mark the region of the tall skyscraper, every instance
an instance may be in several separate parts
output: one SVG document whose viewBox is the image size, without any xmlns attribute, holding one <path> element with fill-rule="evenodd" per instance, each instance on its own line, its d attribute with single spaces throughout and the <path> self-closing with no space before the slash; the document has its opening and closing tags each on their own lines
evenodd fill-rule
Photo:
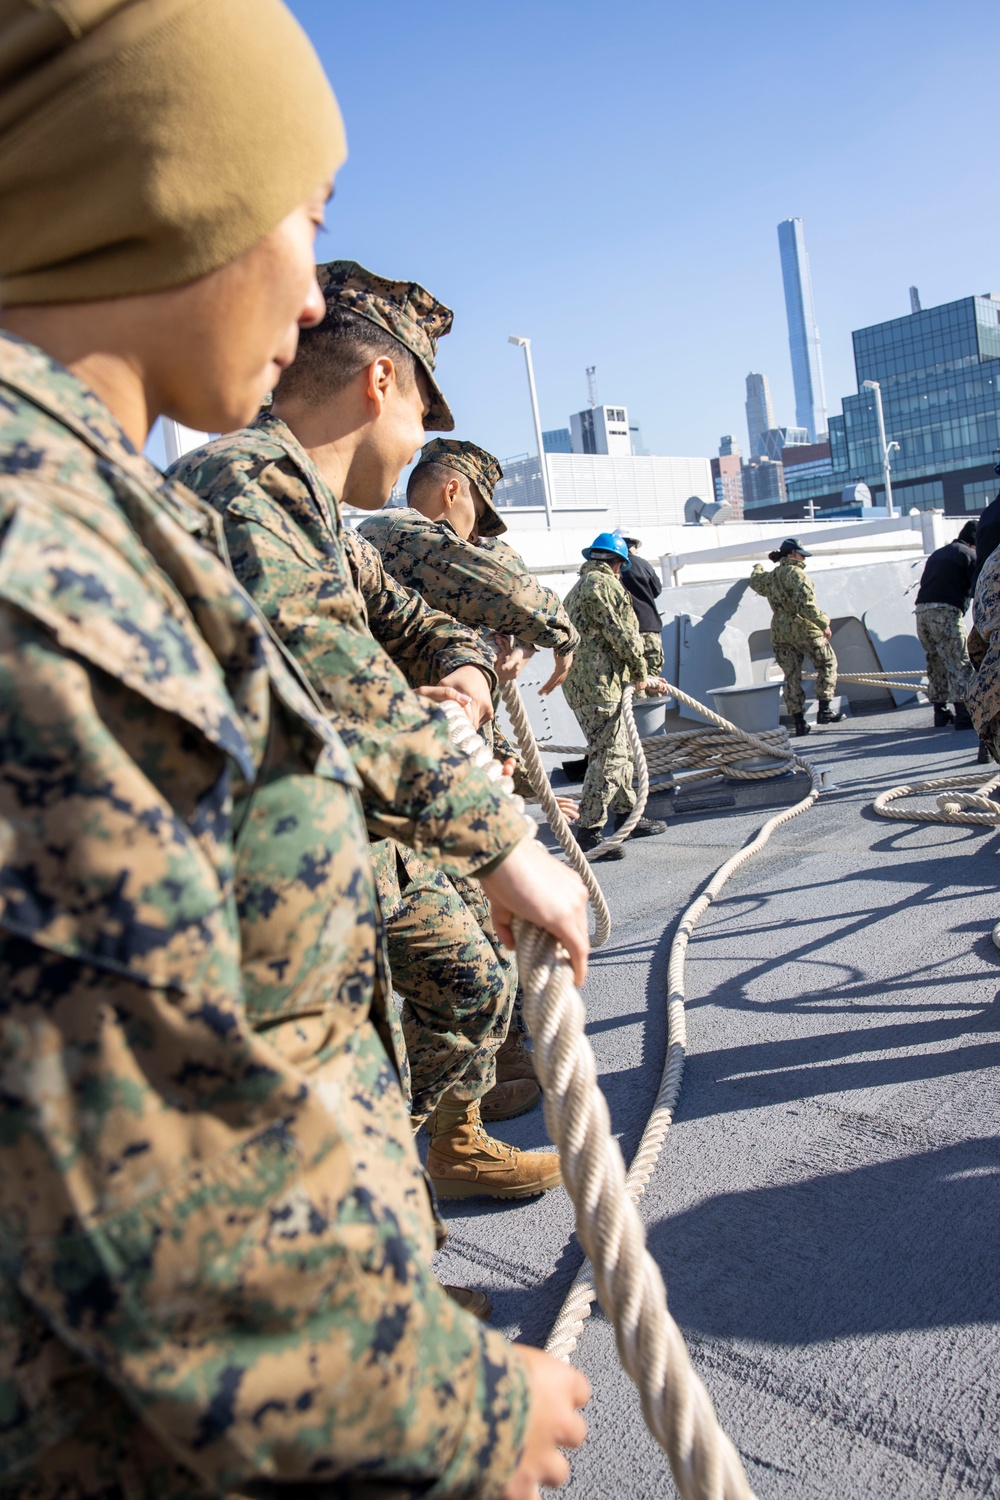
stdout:
<svg viewBox="0 0 1000 1500">
<path fill-rule="evenodd" d="M 751 459 L 760 457 L 764 454 L 766 446 L 766 433 L 776 426 L 773 405 L 766 375 L 759 373 L 749 373 L 746 378 L 746 412 L 749 442 L 749 455 Z"/>
<path fill-rule="evenodd" d="M 778 224 L 778 232 L 796 407 L 796 424 L 808 430 L 810 443 L 825 439 L 828 429 L 828 416 L 818 328 L 816 324 L 808 256 L 805 243 L 803 219 L 794 217 Z"/>
</svg>

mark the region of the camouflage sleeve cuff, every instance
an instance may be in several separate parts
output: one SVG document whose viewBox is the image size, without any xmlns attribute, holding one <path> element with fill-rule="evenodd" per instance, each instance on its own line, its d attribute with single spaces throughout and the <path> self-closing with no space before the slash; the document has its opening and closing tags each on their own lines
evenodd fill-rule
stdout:
<svg viewBox="0 0 1000 1500">
<path fill-rule="evenodd" d="M 414 826 L 411 847 L 450 876 L 475 876 L 491 872 L 528 833 L 525 819 L 506 795 L 496 790 L 483 771 L 469 763 L 465 776 L 455 779 L 449 789 L 425 810 Z"/>
<path fill-rule="evenodd" d="M 497 1500 L 516 1469 L 525 1441 L 530 1395 L 525 1367 L 511 1345 L 493 1330 L 481 1328 L 478 1400 L 468 1412 L 458 1447 L 449 1465 L 437 1483 L 426 1493 L 429 1500 Z"/>
<path fill-rule="evenodd" d="M 581 639 L 579 632 L 574 627 L 567 643 L 563 646 L 556 649 L 555 654 L 558 656 L 564 656 L 576 651 L 579 648 Z"/>
<path fill-rule="evenodd" d="M 479 652 L 473 647 L 455 646 L 440 650 L 435 659 L 436 682 L 462 667 L 473 666 L 480 670 L 488 681 L 491 695 L 497 690 L 498 682 L 494 666 Z"/>
</svg>

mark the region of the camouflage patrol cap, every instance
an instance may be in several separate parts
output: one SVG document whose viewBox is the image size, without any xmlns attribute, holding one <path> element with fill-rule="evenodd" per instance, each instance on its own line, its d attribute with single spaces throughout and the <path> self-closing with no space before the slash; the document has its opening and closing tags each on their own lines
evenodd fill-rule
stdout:
<svg viewBox="0 0 1000 1500">
<path fill-rule="evenodd" d="M 434 439 L 423 447 L 417 467 L 432 463 L 452 468 L 464 475 L 474 484 L 484 502 L 485 510 L 478 524 L 478 532 L 481 537 L 496 537 L 508 530 L 492 503 L 495 486 L 504 475 L 497 458 L 469 441 L 449 439 Z"/>
<path fill-rule="evenodd" d="M 391 280 L 371 272 L 355 261 L 339 260 L 317 265 L 317 277 L 329 311 L 335 307 L 349 310 L 367 319 L 394 337 L 415 356 L 424 370 L 430 388 L 431 407 L 424 420 L 425 430 L 451 431 L 455 426 L 453 416 L 433 376 L 438 340 L 451 330 L 453 311 L 437 300 L 422 286 L 413 282 Z"/>
</svg>

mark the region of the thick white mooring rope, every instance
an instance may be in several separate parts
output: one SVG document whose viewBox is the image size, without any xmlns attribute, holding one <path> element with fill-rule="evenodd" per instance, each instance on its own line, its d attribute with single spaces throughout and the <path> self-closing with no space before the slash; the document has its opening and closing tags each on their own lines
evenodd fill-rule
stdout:
<svg viewBox="0 0 1000 1500">
<path fill-rule="evenodd" d="M 574 1207 L 578 1238 L 594 1268 L 601 1300 L 613 1323 L 621 1362 L 636 1385 L 647 1426 L 666 1453 L 682 1500 L 754 1500 L 738 1455 L 719 1424 L 708 1393 L 691 1364 L 682 1336 L 669 1311 L 662 1275 L 646 1248 L 644 1227 L 627 1186 L 623 1158 L 611 1134 L 608 1107 L 598 1085 L 595 1057 L 585 1031 L 585 1011 L 563 951 L 550 935 L 521 920 L 515 920 L 515 936 L 527 1027 L 534 1042 L 535 1065 L 544 1092 L 546 1123 L 559 1151 L 564 1181 Z M 457 704 L 442 704 L 456 744 L 501 785 L 500 767 Z"/>
<path fill-rule="evenodd" d="M 524 772 L 540 802 L 542 810 L 568 861 L 585 885 L 595 918 L 595 930 L 592 941 L 594 948 L 604 945 L 610 935 L 611 921 L 609 908 L 589 861 L 575 838 L 554 794 L 533 734 L 522 698 L 514 682 L 508 682 L 502 688 L 503 700 L 511 721 L 521 754 Z M 629 719 L 634 730 L 634 720 L 629 712 Z M 648 794 L 648 773 L 645 786 Z"/>
<path fill-rule="evenodd" d="M 628 1175 L 611 1131 L 607 1106 L 597 1082 L 596 1062 L 585 1032 L 585 1009 L 554 939 L 522 921 L 515 928 L 526 1023 L 535 1045 L 536 1067 L 543 1087 L 547 1126 L 559 1149 L 564 1179 L 575 1210 L 577 1234 L 588 1260 L 568 1295 L 546 1347 L 567 1360 L 595 1296 L 589 1265 L 603 1306 L 612 1320 L 621 1362 L 637 1387 L 647 1427 L 667 1453 L 682 1500 L 751 1500 L 751 1493 L 736 1450 L 718 1423 L 710 1398 L 690 1362 L 682 1336 L 670 1314 L 661 1274 L 645 1246 L 645 1233 L 636 1205 L 650 1177 L 668 1133 L 681 1082 L 686 1046 L 684 1007 L 684 958 L 693 927 L 734 872 L 763 847 L 775 829 L 811 806 L 820 792 L 815 770 L 788 750 L 784 757 L 810 774 L 810 793 L 769 820 L 753 841 L 726 862 L 683 915 L 673 941 L 668 971 L 668 1049 L 656 1102 Z M 669 691 L 749 748 L 773 757 L 775 744 L 743 731 L 671 685 Z M 459 709 L 449 713 L 455 741 L 481 765 L 497 764 Z M 526 763 L 531 760 L 533 739 L 522 704 L 511 716 Z M 638 769 L 645 761 L 637 732 L 633 744 Z M 541 796 L 541 781 L 529 776 Z"/>
<path fill-rule="evenodd" d="M 1000 773 L 995 766 L 987 771 L 970 771 L 946 777 L 929 779 L 907 785 L 900 785 L 882 792 L 872 803 L 873 810 L 881 817 L 895 820 L 993 827 L 1000 826 L 1000 802 L 991 800 L 989 793 L 1000 785 Z M 905 808 L 890 806 L 902 797 L 939 792 L 936 808 Z"/>
<path fill-rule="evenodd" d="M 669 695 L 704 715 L 715 728 L 648 738 L 640 743 L 646 757 L 659 755 L 663 740 L 684 740 L 685 746 L 678 746 L 671 769 L 704 759 L 710 762 L 694 775 L 740 774 L 733 762 L 748 758 L 742 746 L 779 761 L 777 766 L 741 773 L 745 776 L 770 777 L 796 766 L 810 776 L 810 791 L 803 799 L 767 820 L 754 839 L 722 865 L 698 898 L 683 913 L 673 939 L 668 965 L 667 1050 L 656 1099 L 625 1181 L 626 1196 L 633 1205 L 646 1189 L 670 1129 L 683 1075 L 686 1047 L 685 989 L 684 974 L 687 946 L 696 924 L 733 874 L 766 844 L 775 830 L 811 807 L 820 793 L 819 780 L 815 768 L 792 751 L 785 730 L 769 731 L 760 736 L 744 731 L 670 683 L 666 685 Z M 548 1352 L 567 1361 L 577 1343 L 597 1292 L 606 1308 L 599 1275 L 585 1262 L 569 1290 L 545 1345 Z M 723 756 L 719 742 L 724 738 L 729 748 Z"/>
</svg>

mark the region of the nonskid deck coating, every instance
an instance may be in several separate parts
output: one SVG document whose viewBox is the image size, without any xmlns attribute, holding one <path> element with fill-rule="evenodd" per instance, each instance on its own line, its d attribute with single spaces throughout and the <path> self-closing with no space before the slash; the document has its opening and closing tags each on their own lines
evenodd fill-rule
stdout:
<svg viewBox="0 0 1000 1500">
<path fill-rule="evenodd" d="M 929 729 L 924 708 L 856 718 L 795 745 L 819 764 L 834 766 L 840 789 L 776 834 L 764 852 L 736 876 L 696 930 L 687 965 L 689 1056 L 676 1123 L 641 1206 L 651 1248 L 666 1276 L 673 1313 L 761 1500 L 1000 1496 L 997 1247 L 1000 1224 L 1000 957 L 989 936 L 999 915 L 997 837 L 992 831 L 885 822 L 867 809 L 885 786 L 973 767 L 975 736 Z M 736 807 L 673 819 L 666 836 L 631 844 L 624 861 L 597 866 L 616 924 L 609 947 L 594 955 L 585 997 L 602 1082 L 626 1159 L 634 1149 L 656 1092 L 665 1046 L 663 1003 L 668 946 L 678 914 L 723 859 L 777 807 L 801 795 L 799 780 L 735 786 Z M 446 1209 L 452 1240 L 437 1262 L 441 1279 L 486 1287 L 495 1302 L 494 1327 L 541 1344 L 580 1262 L 567 1196 L 559 1191 L 513 1207 L 474 1201 Z M 564 1494 L 577 1500 L 675 1495 L 666 1459 L 644 1429 L 634 1389 L 619 1367 L 610 1326 L 595 1310 L 574 1358 L 593 1382 L 589 1435 Z M 495 1131 L 525 1148 L 548 1143 L 540 1109 Z"/>
</svg>

